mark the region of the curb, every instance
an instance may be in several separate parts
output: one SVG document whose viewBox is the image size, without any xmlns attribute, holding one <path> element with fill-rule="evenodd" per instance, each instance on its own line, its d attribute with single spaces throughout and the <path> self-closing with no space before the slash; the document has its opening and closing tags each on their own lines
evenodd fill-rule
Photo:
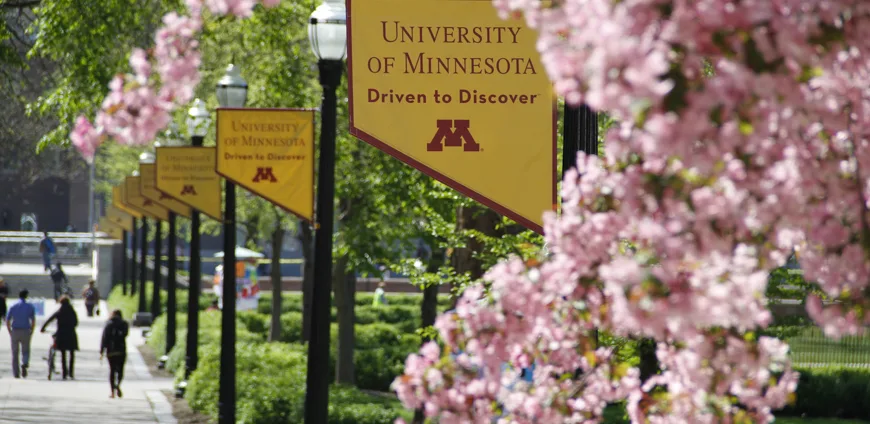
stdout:
<svg viewBox="0 0 870 424">
<path fill-rule="evenodd" d="M 178 423 L 177 419 L 173 416 L 172 406 L 166 398 L 166 397 L 161 391 L 147 391 L 146 396 L 151 406 L 156 419 L 156 422 L 160 424 L 176 424 Z"/>
</svg>

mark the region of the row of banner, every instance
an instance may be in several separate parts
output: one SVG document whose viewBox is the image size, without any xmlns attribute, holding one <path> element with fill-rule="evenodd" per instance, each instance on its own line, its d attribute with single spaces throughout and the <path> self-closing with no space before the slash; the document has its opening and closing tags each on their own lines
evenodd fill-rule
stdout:
<svg viewBox="0 0 870 424">
<path fill-rule="evenodd" d="M 190 217 L 193 208 L 218 221 L 222 220 L 222 177 L 312 223 L 314 216 L 314 111 L 298 109 L 223 109 L 217 110 L 217 147 L 156 147 L 154 163 L 140 163 L 138 176 L 130 176 L 113 188 L 112 202 L 98 224 L 99 230 L 119 240 L 124 230 L 132 231 L 132 218 L 144 218 L 167 221 L 170 211 L 181 217 Z"/>
<path fill-rule="evenodd" d="M 221 178 L 225 178 L 311 223 L 314 217 L 314 111 L 298 109 L 222 109 L 217 110 L 217 147 L 156 147 L 154 163 L 139 163 L 139 176 L 130 176 L 112 189 L 112 201 L 98 223 L 98 230 L 116 239 L 123 239 L 124 231 L 133 232 L 133 218 L 167 221 L 171 213 L 189 218 L 195 209 L 218 221 L 223 219 Z M 259 294 L 256 272 L 256 260 L 238 261 L 236 268 L 237 307 L 241 310 L 255 308 Z M 219 298 L 222 293 L 223 265 L 215 269 L 214 289 Z"/>
</svg>

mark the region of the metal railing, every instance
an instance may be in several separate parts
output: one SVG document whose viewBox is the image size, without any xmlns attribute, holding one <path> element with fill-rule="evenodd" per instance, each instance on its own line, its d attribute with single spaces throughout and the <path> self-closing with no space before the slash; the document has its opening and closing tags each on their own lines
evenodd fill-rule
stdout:
<svg viewBox="0 0 870 424">
<path fill-rule="evenodd" d="M 795 335 L 789 336 L 785 338 L 790 346 L 790 356 L 795 366 L 802 367 L 826 367 L 830 366 L 860 368 L 870 368 L 870 334 L 865 334 L 861 336 L 846 336 L 838 339 L 828 338 L 818 326 L 808 326 Z"/>
</svg>

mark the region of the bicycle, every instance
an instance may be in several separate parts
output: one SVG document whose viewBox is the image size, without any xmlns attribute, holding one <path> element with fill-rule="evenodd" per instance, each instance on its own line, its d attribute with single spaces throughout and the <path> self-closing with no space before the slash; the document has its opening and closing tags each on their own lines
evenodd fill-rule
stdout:
<svg viewBox="0 0 870 424">
<path fill-rule="evenodd" d="M 50 346 L 47 358 L 48 366 L 48 381 L 52 380 L 53 374 L 56 374 L 55 365 L 55 359 L 57 351 L 56 346 L 56 335 L 52 333 L 52 342 Z"/>
</svg>

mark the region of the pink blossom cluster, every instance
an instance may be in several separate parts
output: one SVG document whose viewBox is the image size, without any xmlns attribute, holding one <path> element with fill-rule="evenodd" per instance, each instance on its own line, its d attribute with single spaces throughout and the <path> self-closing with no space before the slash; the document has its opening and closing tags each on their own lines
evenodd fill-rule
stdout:
<svg viewBox="0 0 870 424">
<path fill-rule="evenodd" d="M 606 133 L 604 158 L 578 156 L 578 167 L 566 174 L 562 189 L 563 213 L 545 216 L 545 232 L 550 254 L 539 267 L 512 259 L 489 270 L 485 287 L 466 291 L 455 312 L 436 321 L 445 348 L 440 353 L 431 348 L 411 357 L 393 386 L 405 404 L 452 422 L 490 422 L 494 416 L 504 423 L 600 421 L 602 404 L 625 400 L 633 422 L 713 422 L 743 420 L 771 422 L 773 411 L 786 405 L 796 388 L 797 375 L 790 367 L 786 343 L 754 334 L 773 321 L 765 294 L 769 272 L 796 251 L 806 279 L 818 286 L 824 296 L 808 298 L 808 313 L 831 336 L 863 332 L 870 322 L 870 150 L 870 3 L 860 0 L 622 0 L 568 0 L 549 4 L 531 0 L 494 0 L 503 16 L 523 16 L 539 33 L 538 45 L 546 68 L 559 93 L 572 103 L 585 103 L 614 117 L 620 123 Z M 642 382 L 638 370 L 617 362 L 589 336 L 594 327 L 620 337 L 656 339 L 661 372 Z M 502 364 L 520 367 L 536 364 L 534 384 L 506 385 L 512 377 Z"/>
<path fill-rule="evenodd" d="M 109 84 L 110 92 L 104 100 L 93 124 L 83 115 L 78 117 L 71 133 L 71 142 L 88 162 L 92 161 L 97 149 L 102 142 L 110 138 L 120 143 L 130 145 L 144 145 L 152 142 L 158 133 L 169 125 L 173 110 L 188 103 L 193 97 L 194 91 L 200 80 L 199 68 L 202 62 L 197 39 L 201 31 L 203 6 L 216 16 L 231 15 L 244 19 L 251 15 L 258 0 L 186 0 L 191 16 L 186 16 L 171 12 L 163 17 L 163 26 L 156 31 L 154 48 L 147 52 L 141 49 L 134 49 L 130 56 L 132 74 L 118 75 Z M 280 0 L 259 0 L 265 7 L 276 7 Z M 152 75 L 152 67 L 156 68 L 156 75 Z"/>
</svg>

